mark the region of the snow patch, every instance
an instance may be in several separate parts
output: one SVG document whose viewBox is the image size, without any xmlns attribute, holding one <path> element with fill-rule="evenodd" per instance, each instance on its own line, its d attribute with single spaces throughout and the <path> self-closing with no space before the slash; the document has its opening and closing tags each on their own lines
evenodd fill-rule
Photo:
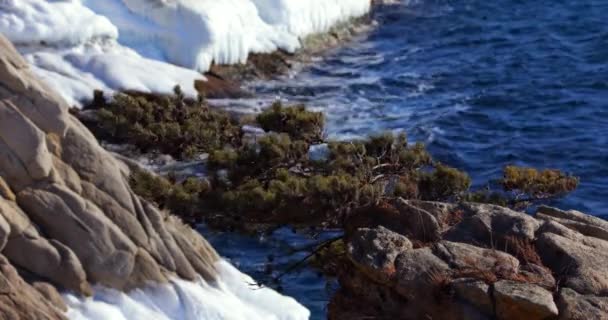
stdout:
<svg viewBox="0 0 608 320">
<path fill-rule="evenodd" d="M 200 73 L 163 62 L 142 57 L 134 51 L 110 41 L 105 43 L 91 43 L 65 49 L 43 48 L 23 54 L 39 77 L 65 98 L 70 105 L 79 105 L 81 101 L 86 101 L 92 98 L 93 90 L 102 90 L 108 92 L 125 89 L 138 90 L 144 92 L 171 93 L 176 85 L 180 85 L 186 95 L 195 96 L 194 81 L 206 79 Z"/>
<path fill-rule="evenodd" d="M 267 53 L 280 49 L 292 52 L 301 47 L 300 39 L 310 34 L 324 32 L 337 23 L 363 15 L 370 10 L 371 0 L 102 0 L 0 0 L 0 32 L 9 38 L 35 67 L 35 71 L 72 103 L 91 98 L 91 89 L 113 90 L 132 89 L 148 92 L 170 93 L 174 85 L 180 84 L 187 93 L 194 94 L 193 79 L 205 79 L 198 72 L 207 71 L 212 63 L 229 64 L 246 62 L 249 53 Z"/>
<path fill-rule="evenodd" d="M 287 29 L 289 33 L 293 34 L 300 37 L 315 33 L 320 33 L 328 31 L 331 27 L 350 18 L 362 16 L 366 14 L 370 9 L 371 1 L 343 0 L 309 0 L 305 1 L 289 0 L 252 0 L 259 9 L 260 15 L 264 21 L 281 29 Z"/>
<path fill-rule="evenodd" d="M 68 293 L 63 296 L 68 306 L 67 318 L 74 320 L 181 320 L 257 320 L 301 320 L 310 318 L 310 312 L 293 299 L 279 294 L 268 288 L 258 288 L 251 277 L 241 273 L 229 263 L 223 260 L 216 264 L 219 274 L 219 279 L 216 284 L 210 284 L 201 279 L 196 282 L 190 282 L 177 279 L 173 279 L 170 284 L 156 285 L 143 289 L 134 290 L 127 294 L 111 289 L 99 287 L 95 288 L 95 296 L 91 298 L 81 298 Z"/>
<path fill-rule="evenodd" d="M 94 38 L 118 38 L 118 30 L 107 18 L 96 14 L 84 6 L 77 0 L 52 1 L 34 0 L 1 0 L 0 5 L 0 32 L 9 38 L 16 45 L 44 44 L 49 45 L 71 45 L 80 44 Z"/>
</svg>

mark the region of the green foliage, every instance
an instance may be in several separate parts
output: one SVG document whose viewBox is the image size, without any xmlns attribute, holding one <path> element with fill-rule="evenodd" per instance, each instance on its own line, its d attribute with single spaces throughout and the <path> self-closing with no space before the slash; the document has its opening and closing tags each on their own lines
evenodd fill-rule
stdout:
<svg viewBox="0 0 608 320">
<path fill-rule="evenodd" d="M 135 145 L 144 152 L 157 151 L 171 155 L 178 158 L 191 158 L 200 153 L 216 149 L 232 143 L 240 138 L 240 126 L 226 112 L 211 109 L 203 99 L 194 100 L 185 98 L 180 88 L 176 87 L 174 96 L 153 95 L 130 93 L 117 93 L 109 102 L 98 97 L 94 102 L 97 118 L 97 122 L 92 130 L 108 140 Z"/>
<path fill-rule="evenodd" d="M 310 143 L 315 142 L 322 141 L 323 137 L 324 118 L 323 113 L 307 111 L 304 105 L 285 107 L 279 102 L 275 102 L 271 107 L 265 110 L 256 117 L 257 123 L 266 131 L 285 133 L 295 140 L 303 140 Z"/>
<path fill-rule="evenodd" d="M 558 170 L 550 169 L 539 171 L 535 169 L 522 167 L 508 166 L 504 170 L 504 175 L 500 183 L 503 187 L 505 191 L 511 191 L 527 195 L 533 198 L 546 198 L 567 193 L 573 191 L 578 185 L 578 178 L 567 175 Z"/>
<path fill-rule="evenodd" d="M 174 186 L 168 180 L 141 170 L 136 170 L 131 173 L 130 180 L 130 184 L 134 192 L 146 200 L 160 204 L 166 203 Z"/>
<path fill-rule="evenodd" d="M 449 200 L 451 197 L 464 194 L 470 188 L 471 180 L 467 174 L 456 169 L 445 166 L 441 164 L 437 164 L 432 172 L 421 174 L 419 180 L 419 193 L 422 199 L 429 200 Z"/>
<path fill-rule="evenodd" d="M 399 196 L 417 199 L 420 180 L 419 170 L 432 167 L 432 160 L 422 144 L 416 144 L 410 147 L 404 134 L 396 136 L 390 133 L 373 136 L 367 139 L 349 142 L 333 141 L 328 142 L 329 153 L 328 160 L 311 162 L 306 154 L 311 144 L 304 140 L 295 140 L 287 134 L 272 132 L 260 138 L 256 143 L 242 145 L 238 149 L 226 148 L 210 153 L 209 166 L 216 173 L 213 180 L 218 188 L 217 210 L 227 211 L 238 216 L 255 217 L 254 220 L 277 220 L 294 223 L 301 221 L 305 222 L 320 221 L 331 224 L 339 224 L 342 218 L 358 207 L 375 203 L 384 196 Z M 441 196 L 449 197 L 461 192 L 469 184 L 466 179 L 465 187 L 458 185 L 458 170 L 442 166 L 434 170 L 433 181 L 425 180 L 429 186 L 436 181 L 445 185 L 431 190 Z M 386 188 L 387 177 L 396 177 L 397 182 L 392 191 Z M 223 180 L 226 175 L 222 172 L 227 172 L 228 184 Z"/>
<path fill-rule="evenodd" d="M 497 191 L 485 190 L 479 190 L 477 191 L 468 193 L 463 196 L 462 200 L 468 202 L 472 202 L 493 204 L 503 206 L 509 206 L 509 200 L 505 194 Z"/>
<path fill-rule="evenodd" d="M 230 147 L 225 147 L 225 148 L 212 151 L 209 155 L 208 162 L 208 166 L 213 169 L 218 168 L 232 168 L 236 163 L 238 158 L 238 154 L 234 148 Z"/>
<path fill-rule="evenodd" d="M 210 186 L 205 182 L 195 178 L 188 178 L 181 183 L 177 183 L 166 178 L 152 174 L 143 170 L 134 170 L 130 177 L 130 184 L 134 192 L 146 200 L 156 203 L 160 208 L 169 210 L 187 219 L 194 219 L 202 214 L 203 206 L 201 201 L 203 196 L 207 194 L 210 190 Z"/>
<path fill-rule="evenodd" d="M 310 265 L 322 271 L 325 275 L 332 276 L 338 276 L 340 269 L 347 265 L 348 265 L 346 245 L 343 239 L 340 239 L 323 246 L 314 253 L 309 262 Z"/>
<path fill-rule="evenodd" d="M 239 122 L 224 112 L 209 108 L 202 96 L 197 100 L 185 98 L 180 88 L 176 87 L 174 95 L 168 96 L 133 93 L 118 93 L 108 102 L 97 92 L 92 104 L 98 119 L 93 128 L 96 134 L 117 142 L 133 144 L 143 152 L 152 151 L 167 153 L 179 158 L 191 158 L 202 152 L 208 152 L 209 183 L 193 178 L 178 182 L 137 171 L 132 174 L 131 183 L 136 193 L 178 214 L 189 218 L 216 217 L 229 217 L 240 221 L 337 225 L 354 209 L 380 202 L 381 198 L 392 197 L 444 201 L 468 201 L 487 202 L 512 206 L 516 199 L 540 199 L 564 194 L 576 188 L 579 180 L 555 170 L 538 171 L 530 168 L 507 167 L 503 178 L 498 184 L 504 190 L 487 190 L 469 192 L 471 181 L 466 173 L 435 162 L 422 143 L 409 144 L 405 134 L 384 133 L 353 141 L 323 141 L 324 116 L 320 113 L 307 111 L 304 106 L 284 106 L 277 102 L 253 119 L 248 119 L 250 125 L 258 125 L 266 131 L 265 135 L 245 139 Z M 308 158 L 308 151 L 312 143 L 328 143 L 328 159 L 312 161 Z"/>
<path fill-rule="evenodd" d="M 222 169 L 226 169 L 230 170 L 230 176 L 234 183 L 239 183 L 250 177 L 255 177 L 273 170 L 277 168 L 288 166 L 304 161 L 310 144 L 303 141 L 292 141 L 290 137 L 284 133 L 269 133 L 258 139 L 257 143 L 247 144 L 243 144 L 236 149 L 232 147 L 226 147 L 220 150 L 216 150 L 211 153 L 209 157 L 209 167 L 214 170 Z"/>
<path fill-rule="evenodd" d="M 466 194 L 462 199 L 466 201 L 497 204 L 498 205 L 512 207 L 516 209 L 525 209 L 530 203 L 551 198 L 562 196 L 576 189 L 579 181 L 577 177 L 565 174 L 558 170 L 552 169 L 539 170 L 532 168 L 512 166 L 505 166 L 503 173 L 503 177 L 497 181 L 497 188 L 493 190 L 489 189 L 481 190 Z"/>
</svg>

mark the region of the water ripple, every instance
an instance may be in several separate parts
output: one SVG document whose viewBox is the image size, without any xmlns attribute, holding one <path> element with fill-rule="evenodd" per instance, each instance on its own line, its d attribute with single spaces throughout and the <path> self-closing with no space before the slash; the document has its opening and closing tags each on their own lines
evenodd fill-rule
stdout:
<svg viewBox="0 0 608 320">
<path fill-rule="evenodd" d="M 556 204 L 569 208 L 575 208 L 597 214 L 608 214 L 608 96 L 608 25 L 604 22 L 608 13 L 608 3 L 602 0 L 545 2 L 539 1 L 483 1 L 412 0 L 380 8 L 376 12 L 379 28 L 362 41 L 351 44 L 291 78 L 254 87 L 261 95 L 278 96 L 294 101 L 308 102 L 328 114 L 330 135 L 334 137 L 354 137 L 385 130 L 407 130 L 412 139 L 428 142 L 432 152 L 441 160 L 469 171 L 478 185 L 499 175 L 501 166 L 511 163 L 530 166 L 560 168 L 581 176 L 582 183 L 578 191 Z"/>
</svg>

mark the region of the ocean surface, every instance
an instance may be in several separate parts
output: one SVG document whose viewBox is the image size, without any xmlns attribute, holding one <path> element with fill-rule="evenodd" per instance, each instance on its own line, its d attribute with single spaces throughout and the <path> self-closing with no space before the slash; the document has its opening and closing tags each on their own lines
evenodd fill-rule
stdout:
<svg viewBox="0 0 608 320">
<path fill-rule="evenodd" d="M 252 88 L 262 96 L 305 102 L 310 106 L 324 111 L 328 117 L 328 136 L 338 138 L 350 138 L 390 130 L 407 132 L 411 140 L 424 141 L 436 159 L 469 172 L 478 188 L 489 180 L 499 178 L 503 167 L 509 164 L 560 169 L 580 177 L 581 183 L 576 191 L 564 198 L 550 203 L 565 209 L 577 209 L 600 217 L 608 214 L 608 0 L 568 1 L 497 0 L 493 1 L 456 1 L 422 0 L 379 7 L 373 15 L 378 24 L 374 30 L 335 50 L 294 75 L 279 80 L 252 84 Z M 263 276 L 264 261 L 268 253 L 306 241 L 282 231 L 265 239 L 238 238 L 217 234 L 208 236 L 221 253 L 231 259 L 247 274 Z M 308 269 L 299 274 L 290 275 L 283 285 L 286 292 L 311 309 L 314 319 L 325 318 L 324 307 L 332 287 Z"/>
</svg>

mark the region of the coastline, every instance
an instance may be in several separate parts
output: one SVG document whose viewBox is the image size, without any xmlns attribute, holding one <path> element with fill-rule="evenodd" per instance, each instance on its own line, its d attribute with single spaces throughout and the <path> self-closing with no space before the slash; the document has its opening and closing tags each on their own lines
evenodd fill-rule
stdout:
<svg viewBox="0 0 608 320">
<path fill-rule="evenodd" d="M 248 81 L 274 78 L 311 62 L 312 58 L 366 31 L 370 20 L 365 17 L 302 41 L 304 48 L 293 55 L 282 51 L 250 55 L 246 64 L 212 66 L 206 74 L 208 82 L 195 82 L 199 98 L 186 95 L 178 85 L 171 94 L 118 91 L 105 97 L 99 93 L 85 110 L 71 110 L 82 122 L 67 114 L 68 105 L 32 76 L 8 42 L 3 44 L 10 53 L 1 66 L 10 72 L 1 81 L 0 90 L 0 151 L 7 150 L 0 159 L 0 216 L 2 259 L 2 274 L 16 291 L 19 317 L 29 318 L 26 309 L 35 305 L 40 311 L 37 318 L 61 319 L 69 307 L 69 318 L 87 318 L 86 311 L 97 303 L 123 299 L 110 314 L 134 308 L 144 310 L 152 305 L 170 318 L 172 310 L 163 304 L 166 297 L 187 296 L 193 301 L 207 296 L 212 303 L 184 307 L 219 318 L 225 318 L 236 305 L 246 311 L 241 318 L 276 316 L 303 320 L 310 316 L 301 304 L 264 287 L 224 262 L 195 228 L 202 220 L 212 227 L 264 237 L 266 233 L 286 225 L 310 234 L 313 239 L 325 230 L 338 231 L 335 237 L 307 244 L 302 259 L 275 271 L 271 252 L 264 270 L 279 292 L 281 277 L 307 263 L 340 285 L 328 305 L 329 319 L 372 317 L 414 319 L 429 317 L 436 319 L 602 319 L 607 313 L 608 222 L 582 213 L 542 206 L 532 215 L 523 212 L 529 206 L 574 190 L 579 179 L 558 171 L 508 166 L 498 184 L 500 190 L 471 190 L 468 174 L 434 161 L 421 144 L 408 143 L 406 135 L 383 134 L 352 141 L 333 141 L 323 136 L 324 115 L 299 106 L 275 104 L 254 115 L 234 115 L 206 100 L 251 98 L 252 94 L 241 89 Z M 67 276 L 23 261 L 15 250 L 41 250 L 40 258 L 69 271 Z M 27 149 L 16 144 L 15 132 L 27 137 Z M 60 226 L 43 214 L 49 209 L 60 218 Z M 36 230 L 24 229 L 21 219 L 27 220 Z M 82 246 L 100 253 L 92 259 Z M 250 289 L 262 291 L 259 295 L 242 294 Z M 147 298 L 146 294 L 164 290 L 168 292 Z M 110 136 L 112 145 L 97 145 Z M 95 234 L 104 235 L 103 241 L 96 241 Z M 151 283 L 162 284 L 157 288 L 146 287 Z"/>
</svg>

